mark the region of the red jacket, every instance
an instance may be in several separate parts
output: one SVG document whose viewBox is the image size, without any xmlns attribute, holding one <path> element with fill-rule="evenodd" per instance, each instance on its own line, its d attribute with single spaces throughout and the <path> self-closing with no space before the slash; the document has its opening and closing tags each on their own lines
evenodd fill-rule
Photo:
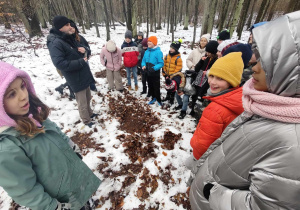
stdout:
<svg viewBox="0 0 300 210">
<path fill-rule="evenodd" d="M 138 62 L 138 57 L 139 53 L 138 48 L 136 43 L 131 41 L 130 43 L 126 43 L 125 40 L 121 47 L 122 55 L 124 58 L 123 62 L 125 67 L 132 67 L 137 66 Z"/>
<path fill-rule="evenodd" d="M 220 137 L 222 133 L 229 124 L 239 115 L 244 111 L 242 103 L 242 87 L 222 95 L 214 97 L 210 96 L 204 98 L 212 101 L 204 110 L 190 143 L 193 149 L 193 154 L 196 159 L 198 159 L 205 153 L 208 148 L 214 141 Z"/>
</svg>

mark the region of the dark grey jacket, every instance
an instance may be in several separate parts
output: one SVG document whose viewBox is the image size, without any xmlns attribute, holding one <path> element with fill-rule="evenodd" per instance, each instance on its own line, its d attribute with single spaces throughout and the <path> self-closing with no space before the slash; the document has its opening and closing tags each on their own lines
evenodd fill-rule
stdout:
<svg viewBox="0 0 300 210">
<path fill-rule="evenodd" d="M 55 29 L 51 29 L 49 34 L 47 38 L 47 44 L 50 54 L 53 63 L 56 68 L 62 71 L 63 76 L 65 77 L 71 88 L 75 93 L 88 88 L 91 83 L 95 83 L 95 81 L 90 70 L 88 63 L 83 60 L 84 54 L 78 52 L 77 47 L 81 47 L 78 42 L 76 42 L 73 36 L 67 35 Z"/>
</svg>

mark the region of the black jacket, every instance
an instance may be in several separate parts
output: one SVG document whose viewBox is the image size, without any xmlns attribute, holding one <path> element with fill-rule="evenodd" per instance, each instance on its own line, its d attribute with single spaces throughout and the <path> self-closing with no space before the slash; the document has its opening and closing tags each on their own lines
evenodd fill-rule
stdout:
<svg viewBox="0 0 300 210">
<path fill-rule="evenodd" d="M 50 54 L 53 63 L 56 68 L 62 71 L 63 76 L 65 77 L 71 88 L 75 93 L 83 90 L 89 87 L 90 84 L 95 82 L 89 67 L 88 63 L 83 60 L 84 54 L 78 52 L 77 47 L 82 47 L 74 38 L 72 35 L 68 35 L 57 30 L 52 28 L 47 38 L 47 44 Z"/>
<path fill-rule="evenodd" d="M 209 60 L 211 59 L 208 57 L 204 60 L 200 59 L 200 61 L 196 64 L 195 69 L 195 71 L 198 73 L 201 69 L 202 71 L 209 70 L 214 63 L 217 59 L 218 57 L 213 58 L 210 62 Z"/>
</svg>

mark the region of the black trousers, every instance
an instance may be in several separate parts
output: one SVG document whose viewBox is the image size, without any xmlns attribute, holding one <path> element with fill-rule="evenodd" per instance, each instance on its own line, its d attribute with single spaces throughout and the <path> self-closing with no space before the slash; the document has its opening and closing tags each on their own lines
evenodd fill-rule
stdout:
<svg viewBox="0 0 300 210">
<path fill-rule="evenodd" d="M 147 70 L 141 70 L 142 78 L 143 92 L 145 92 L 146 94 L 147 90 L 147 79 L 148 75 L 146 71 Z"/>
<path fill-rule="evenodd" d="M 209 87 L 209 85 L 207 81 L 203 84 L 203 86 L 202 87 L 196 86 L 196 94 L 192 96 L 192 105 L 191 109 L 194 110 L 194 107 L 199 96 L 201 97 L 201 101 L 203 101 L 203 96 L 206 94 Z"/>
<path fill-rule="evenodd" d="M 156 75 L 154 76 L 150 76 L 152 77 L 147 76 L 148 86 L 148 94 L 153 98 L 151 99 L 156 98 L 159 103 L 161 103 L 160 88 L 160 75 Z"/>
</svg>

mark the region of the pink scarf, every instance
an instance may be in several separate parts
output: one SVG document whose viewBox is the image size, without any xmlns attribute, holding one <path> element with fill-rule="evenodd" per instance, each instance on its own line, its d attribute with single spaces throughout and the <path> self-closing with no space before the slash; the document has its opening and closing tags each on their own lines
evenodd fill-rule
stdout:
<svg viewBox="0 0 300 210">
<path fill-rule="evenodd" d="M 242 98 L 244 110 L 247 112 L 259 115 L 260 116 L 278 121 L 290 123 L 300 123 L 300 98 L 285 97 L 277 95 L 267 92 L 259 91 L 254 88 L 253 79 L 251 79 L 245 83 L 243 87 L 243 98 Z"/>
</svg>

